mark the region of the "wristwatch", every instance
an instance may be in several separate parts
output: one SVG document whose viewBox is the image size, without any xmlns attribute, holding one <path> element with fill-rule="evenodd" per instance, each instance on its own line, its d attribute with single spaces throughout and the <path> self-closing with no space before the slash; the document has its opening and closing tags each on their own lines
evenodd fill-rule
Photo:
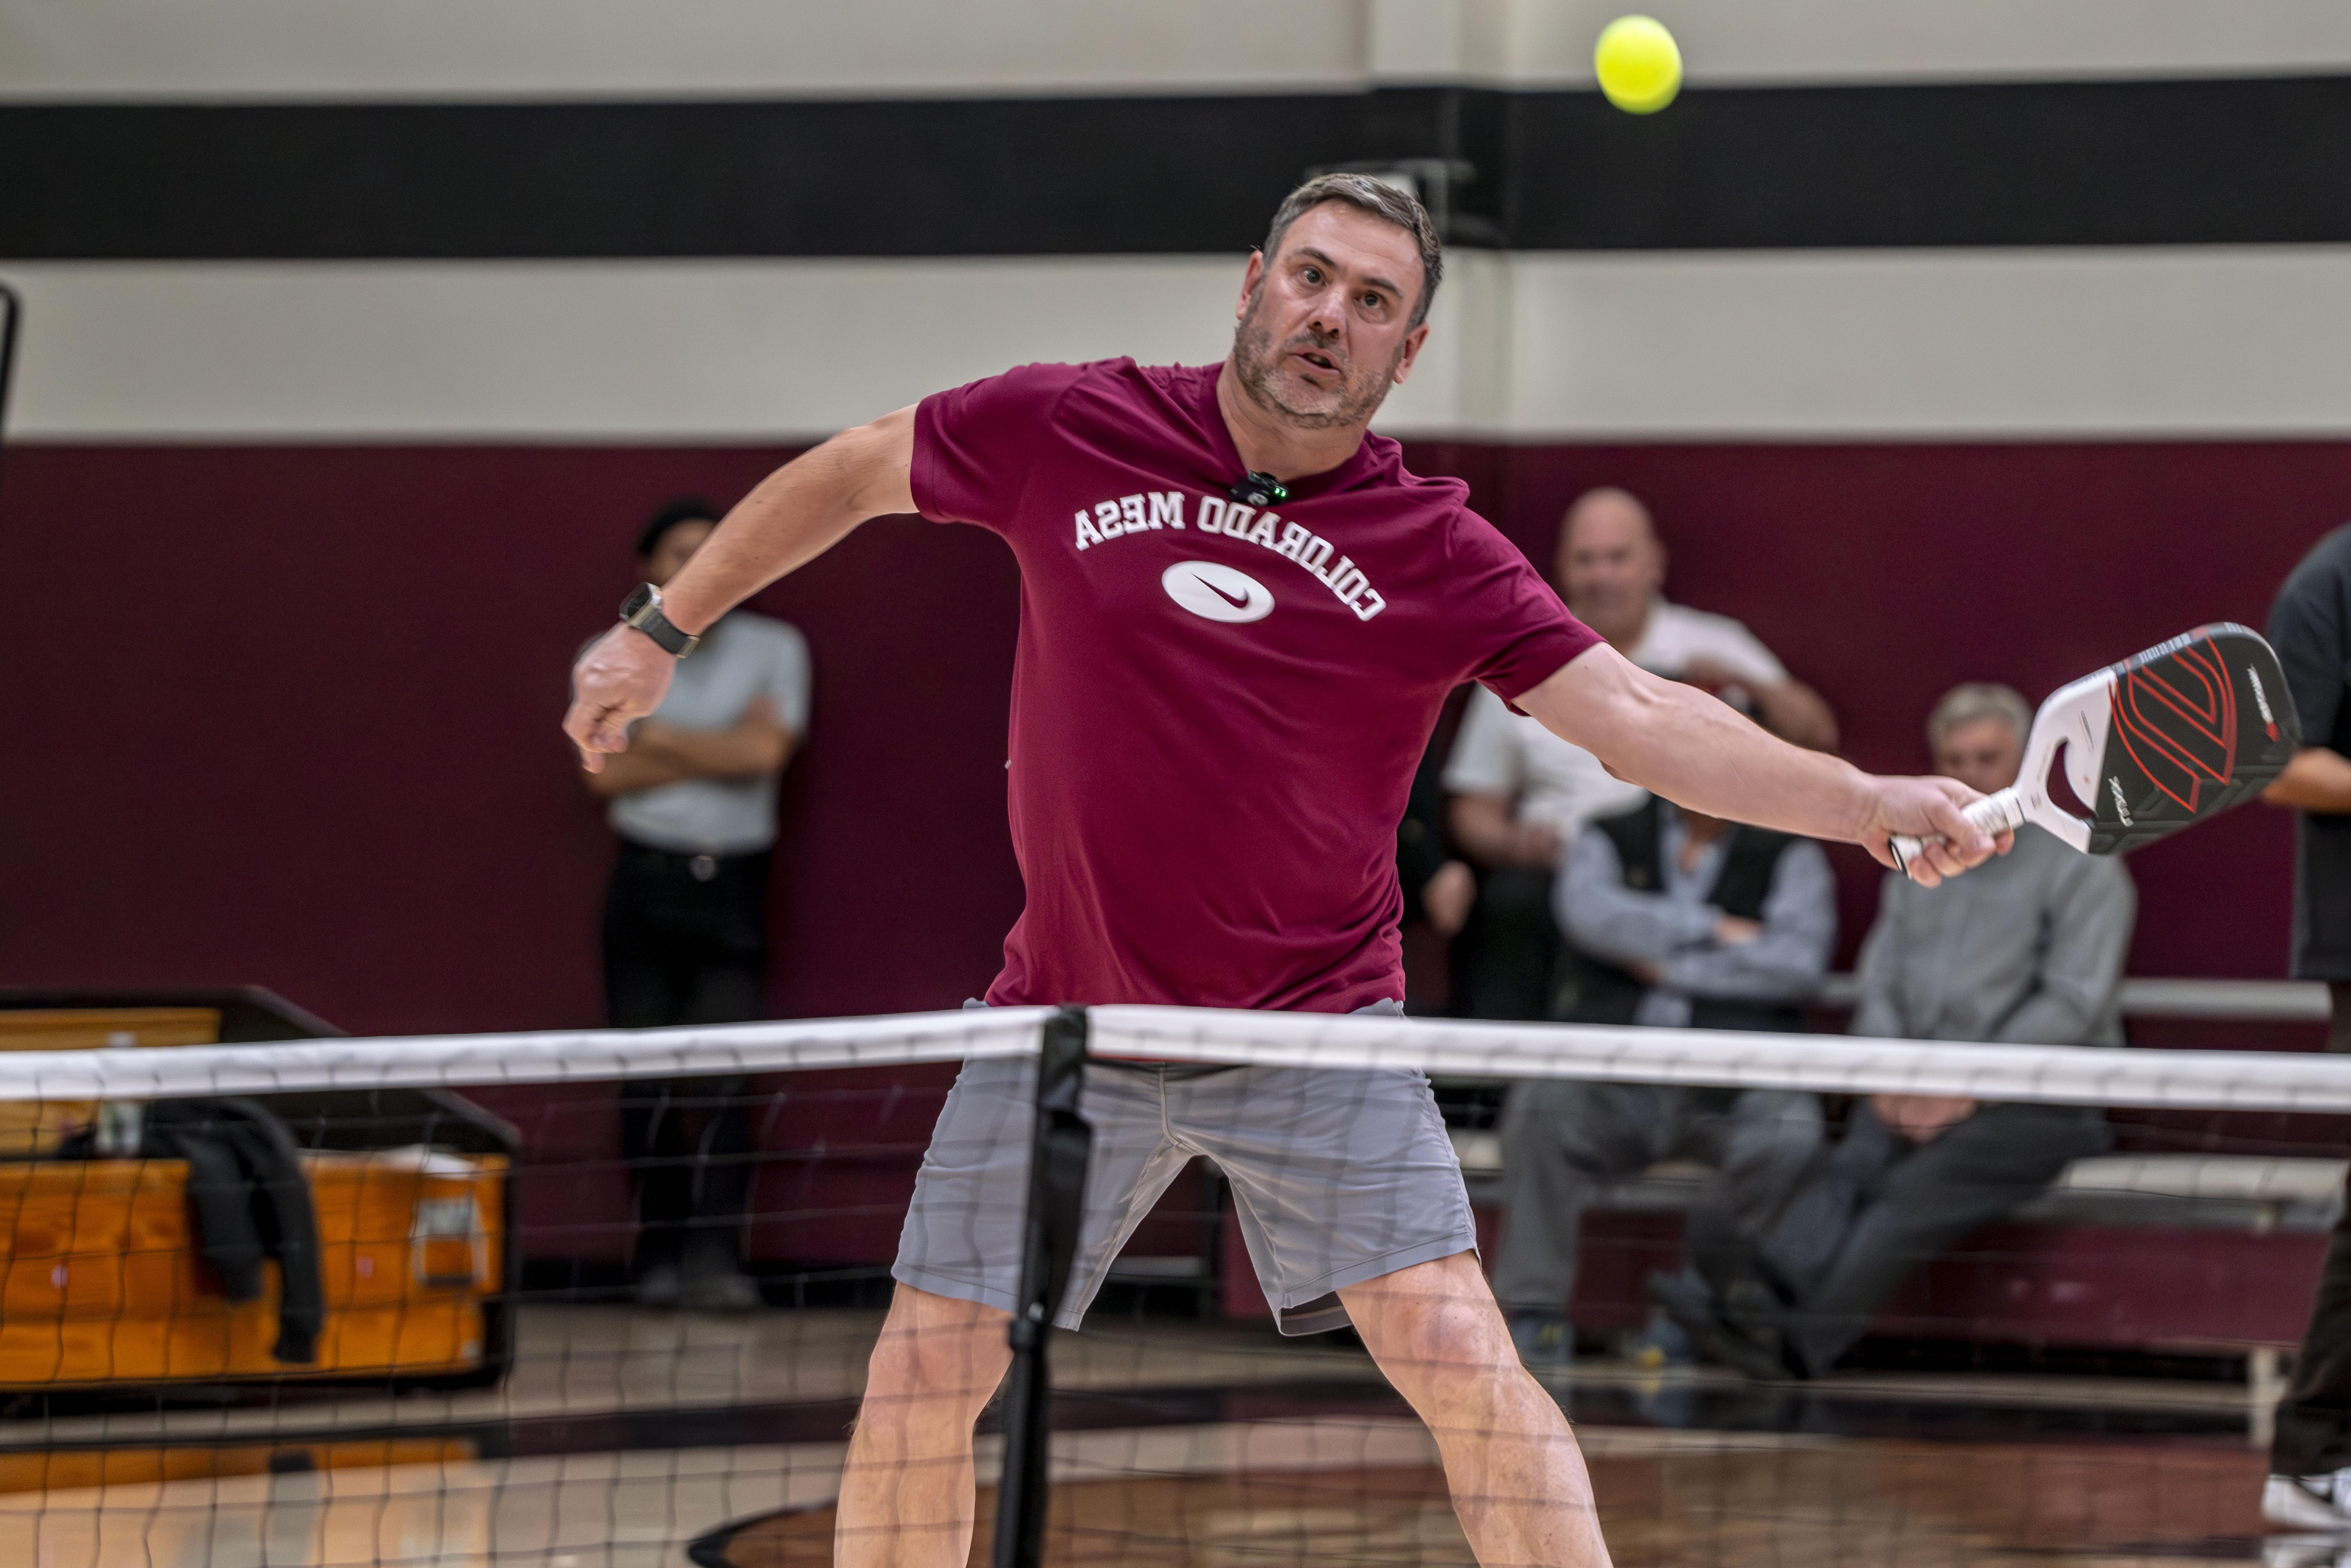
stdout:
<svg viewBox="0 0 2351 1568">
<path fill-rule="evenodd" d="M 663 612 L 661 594 L 656 587 L 647 582 L 641 585 L 622 602 L 619 612 L 622 623 L 643 632 L 664 651 L 681 659 L 691 653 L 698 644 L 701 637 L 684 632 L 671 622 Z"/>
</svg>

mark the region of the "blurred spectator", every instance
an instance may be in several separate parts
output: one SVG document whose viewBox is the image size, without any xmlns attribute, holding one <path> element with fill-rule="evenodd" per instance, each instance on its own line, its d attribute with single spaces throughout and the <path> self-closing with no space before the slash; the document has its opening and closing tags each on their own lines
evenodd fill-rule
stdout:
<svg viewBox="0 0 2351 1568">
<path fill-rule="evenodd" d="M 1451 854 L 1445 841 L 1443 799 L 1433 746 L 1416 773 L 1405 814 L 1398 827 L 1398 877 L 1404 899 L 1404 923 L 1424 921 L 1440 936 L 1450 938 L 1460 931 L 1475 895 L 1475 877 L 1467 864 Z"/>
<path fill-rule="evenodd" d="M 2351 679 L 2351 526 L 2330 532 L 2299 563 L 2279 592 L 2267 628 L 2299 712 L 2305 745 L 2263 795 L 2266 801 L 2297 810 L 2297 863 L 2293 975 L 2328 983 L 2333 1007 L 2327 1050 L 2351 1051 L 2351 705 L 2345 702 L 2346 679 Z"/>
<path fill-rule="evenodd" d="M 1534 1019 L 1550 1016 L 1560 946 L 1552 913 L 1552 883 L 1562 852 L 1592 818 L 1632 806 L 1643 791 L 1609 775 L 1596 758 L 1519 715 L 1481 686 L 1475 692 L 1445 773 L 1454 841 L 1479 871 L 1478 897 L 1455 959 L 1457 1011 L 1476 1018 Z M 1622 489 L 1602 488 L 1580 497 L 1563 517 L 1553 577 L 1571 611 L 1633 661 L 1657 673 L 1714 689 L 1796 745 L 1831 750 L 1837 739 L 1833 715 L 1816 693 L 1792 678 L 1740 622 L 1672 604 L 1662 597 L 1667 555 L 1641 503 Z"/>
<path fill-rule="evenodd" d="M 1568 1019 L 1583 1023 L 1777 1030 L 1801 1028 L 1801 1004 L 1819 989 L 1835 942 L 1834 887 L 1825 854 L 1812 841 L 1705 817 L 1651 797 L 1630 811 L 1595 821 L 1571 850 L 1560 881 L 1558 915 L 1574 953 Z M 1667 1159 L 1698 1161 L 1718 1170 L 1687 1228 L 1694 1264 L 1709 1269 L 1708 1246 L 1750 1233 L 1771 1216 L 1819 1145 L 1823 1113 L 1812 1093 L 1529 1080 L 1511 1086 L 1500 1123 L 1507 1218 L 1493 1281 L 1522 1355 L 1533 1364 L 1566 1363 L 1573 1336 L 1565 1306 L 1573 1293 L 1581 1217 L 1605 1185 Z"/>
<path fill-rule="evenodd" d="M 622 841 L 603 913 L 604 970 L 610 1022 L 622 1028 L 747 1021 L 765 1017 L 766 899 L 778 777 L 808 721 L 810 663 L 802 635 L 782 622 L 737 610 L 714 624 L 690 656 L 679 661 L 669 693 L 654 714 L 635 726 L 628 750 L 607 758 L 602 772 L 583 775 L 591 792 L 610 801 L 609 821 Z M 758 1291 L 740 1264 L 740 1233 L 753 1167 L 744 1078 L 631 1083 L 623 1109 L 623 1141 L 638 1195 L 637 1291 L 643 1303 L 726 1310 L 755 1306 Z M 684 498 L 654 514 L 637 541 L 648 582 L 664 585 L 712 533 L 721 512 L 701 498 Z"/>
<path fill-rule="evenodd" d="M 1878 1094 L 1855 1104 L 1841 1141 L 1822 1154 L 1756 1246 L 1753 1264 L 1707 1291 L 1666 1281 L 1653 1286 L 1700 1347 L 1756 1375 L 1813 1375 L 1825 1371 L 1860 1337 L 1877 1306 L 1918 1266 L 2047 1187 L 2071 1161 L 2105 1150 L 2111 1134 L 2096 1108 L 2045 1104 L 1984 1104 L 1961 1097 Z M 2022 827 L 2011 852 L 1933 890 L 1889 874 L 1860 961 L 1861 999 L 1851 1028 L 1856 1035 L 1958 1041 L 2090 1046 L 2120 1046 L 2119 984 L 2135 918 L 2135 890 L 2119 859 L 2080 855 L 2033 826 Z M 1928 725 L 1937 770 L 1987 793 L 2015 781 L 2032 712 L 2008 686 L 1968 684 L 1952 690 L 1937 706 Z"/>
<path fill-rule="evenodd" d="M 1439 779 L 1442 752 L 1434 735 L 1415 774 L 1405 812 L 1397 829 L 1397 873 L 1403 901 L 1400 933 L 1405 967 L 1405 1010 L 1413 1016 L 1440 1015 L 1447 1011 L 1452 983 L 1447 956 L 1452 938 L 1459 934 L 1477 892 L 1471 868 L 1452 854 L 1446 843 L 1443 793 Z"/>
<path fill-rule="evenodd" d="M 2298 710 L 2306 744 L 2263 797 L 2274 804 L 2296 809 L 2298 842 L 2293 974 L 2328 983 L 2333 1007 L 2326 1049 L 2351 1051 L 2351 526 L 2322 538 L 2290 575 L 2273 607 L 2268 631 Z M 2351 1191 L 2331 1238 L 2313 1311 L 2295 1361 L 2293 1380 L 2278 1413 L 2263 1511 L 2272 1521 L 2295 1529 L 2351 1531 Z"/>
</svg>

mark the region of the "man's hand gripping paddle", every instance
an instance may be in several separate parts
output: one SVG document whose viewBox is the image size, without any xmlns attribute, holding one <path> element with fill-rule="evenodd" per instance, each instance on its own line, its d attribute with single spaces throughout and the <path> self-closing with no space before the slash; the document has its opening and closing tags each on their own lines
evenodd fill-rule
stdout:
<svg viewBox="0 0 2351 1568">
<path fill-rule="evenodd" d="M 2059 689 L 2043 703 L 2032 724 L 2017 782 L 1967 807 L 1968 820 L 1991 833 L 2033 822 L 2083 853 L 2125 853 L 2236 806 L 2260 791 L 2285 768 L 2301 742 L 2300 724 L 2274 653 L 2261 634 L 2236 623 L 2213 623 L 2197 629 Z M 2082 815 L 2052 799 L 2051 783 L 2062 749 L 2064 779 L 2088 814 Z M 1903 870 L 1924 845 L 1920 838 L 1896 835 L 1890 848 Z"/>
</svg>

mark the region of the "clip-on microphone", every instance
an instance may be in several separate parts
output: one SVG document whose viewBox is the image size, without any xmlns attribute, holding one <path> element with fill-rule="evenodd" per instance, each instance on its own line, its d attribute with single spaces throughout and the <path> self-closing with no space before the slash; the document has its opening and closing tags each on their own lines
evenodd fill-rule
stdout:
<svg viewBox="0 0 2351 1568">
<path fill-rule="evenodd" d="M 1270 474 L 1249 470 L 1244 477 L 1228 487 L 1228 494 L 1232 500 L 1260 509 L 1271 505 L 1286 501 L 1290 496 L 1287 487 Z"/>
</svg>

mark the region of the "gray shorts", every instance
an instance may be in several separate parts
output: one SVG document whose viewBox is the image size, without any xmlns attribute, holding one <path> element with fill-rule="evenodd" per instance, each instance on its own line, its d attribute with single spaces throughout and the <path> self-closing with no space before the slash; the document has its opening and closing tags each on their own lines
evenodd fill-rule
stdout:
<svg viewBox="0 0 2351 1568">
<path fill-rule="evenodd" d="M 1477 1247 L 1474 1223 L 1457 1157 L 1425 1077 L 1416 1070 L 1369 1071 L 1089 1062 L 1079 1108 L 1093 1132 L 1078 1249 L 1059 1323 L 1076 1328 L 1125 1241 L 1189 1158 L 1204 1155 L 1224 1172 L 1254 1270 L 1284 1333 L 1303 1335 L 1347 1323 L 1337 1290 Z M 967 1062 L 945 1104 L 919 1174 L 893 1273 L 896 1281 L 938 1295 L 1015 1310 L 1029 1162 L 1036 1062 L 1029 1059 Z"/>
</svg>

